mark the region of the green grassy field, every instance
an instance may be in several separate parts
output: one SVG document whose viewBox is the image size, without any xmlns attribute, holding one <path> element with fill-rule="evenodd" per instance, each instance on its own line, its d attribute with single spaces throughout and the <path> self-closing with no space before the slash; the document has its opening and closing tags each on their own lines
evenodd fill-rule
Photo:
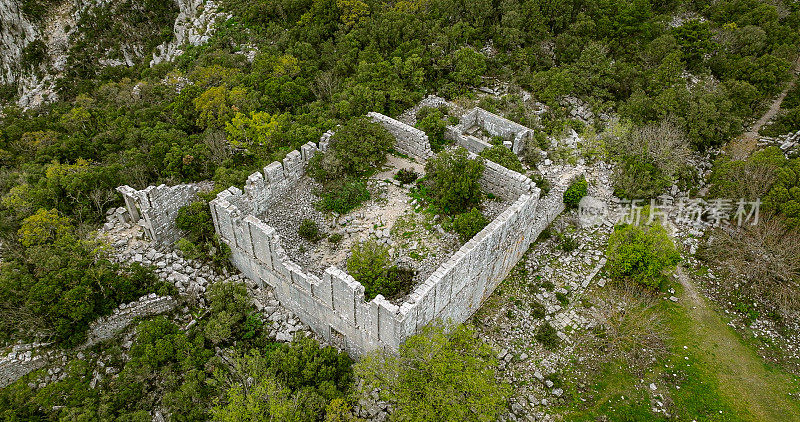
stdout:
<svg viewBox="0 0 800 422">
<path fill-rule="evenodd" d="M 679 303 L 664 301 L 652 309 L 662 314 L 668 329 L 668 354 L 649 368 L 644 378 L 635 377 L 619 363 L 606 365 L 590 387 L 589 400 L 576 394 L 571 404 L 563 409 L 564 419 L 570 421 L 608 420 L 615 421 L 657 421 L 661 420 L 702 421 L 800 421 L 800 403 L 789 395 L 800 391 L 798 379 L 779 368 L 769 365 L 727 324 L 727 320 L 699 293 L 690 279 L 679 270 L 681 284 L 675 286 Z M 653 412 L 653 398 L 646 388 L 651 382 L 658 386 L 657 392 L 670 402 L 670 416 Z"/>
</svg>

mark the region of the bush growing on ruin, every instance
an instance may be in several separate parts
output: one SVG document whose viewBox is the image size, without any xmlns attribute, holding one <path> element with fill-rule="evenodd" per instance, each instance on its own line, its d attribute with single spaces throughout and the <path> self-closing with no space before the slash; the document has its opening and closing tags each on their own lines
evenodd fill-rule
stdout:
<svg viewBox="0 0 800 422">
<path fill-rule="evenodd" d="M 345 214 L 358 207 L 361 203 L 370 199 L 370 193 L 364 181 L 352 180 L 343 183 L 337 187 L 322 192 L 320 201 L 318 205 L 322 210 L 335 212 L 341 214 Z"/>
<path fill-rule="evenodd" d="M 350 120 L 338 128 L 330 140 L 328 151 L 315 155 L 309 164 L 308 169 L 311 176 L 323 183 L 351 178 L 359 179 L 364 177 L 378 169 L 386 161 L 386 155 L 394 144 L 394 137 L 379 124 L 372 122 L 365 117 L 358 117 Z"/>
<path fill-rule="evenodd" d="M 441 152 L 427 162 L 425 167 L 426 173 L 425 185 L 432 203 L 444 212 L 453 215 L 466 212 L 479 205 L 482 198 L 482 193 L 479 180 L 483 173 L 485 165 L 480 157 L 473 159 L 469 157 L 466 149 L 460 147 L 455 149 Z"/>
<path fill-rule="evenodd" d="M 214 228 L 210 208 L 207 200 L 203 198 L 179 209 L 175 222 L 177 228 L 183 231 L 184 237 L 175 244 L 184 254 L 188 258 L 208 262 L 219 269 L 232 267 L 229 260 L 231 252 L 229 247 L 221 241 Z"/>
<path fill-rule="evenodd" d="M 416 127 L 425 132 L 428 137 L 431 150 L 436 153 L 442 151 L 445 145 L 449 143 L 444 137 L 447 124 L 446 116 L 446 112 L 439 108 L 427 107 L 422 107 L 417 113 L 417 122 Z"/>
<path fill-rule="evenodd" d="M 387 272 L 391 264 L 389 248 L 372 240 L 369 241 L 356 243 L 352 246 L 350 256 L 347 261 L 347 271 L 351 276 L 365 287 L 365 296 L 368 301 L 374 298 L 377 294 L 381 294 L 381 290 L 384 285 L 388 283 L 387 276 Z"/>
<path fill-rule="evenodd" d="M 439 420 L 484 421 L 495 420 L 506 406 L 511 390 L 509 385 L 496 379 L 497 358 L 492 348 L 481 340 L 472 327 L 463 325 L 447 331 L 443 326 L 434 324 L 424 327 L 416 334 L 407 338 L 396 353 L 376 351 L 364 357 L 355 367 L 358 377 L 364 381 L 361 394 L 369 394 L 378 387 L 382 399 L 389 401 L 394 409 L 392 416 L 398 420 L 418 421 Z"/>
<path fill-rule="evenodd" d="M 556 329 L 548 322 L 545 322 L 538 328 L 534 336 L 537 341 L 543 345 L 546 349 L 551 350 L 555 350 L 559 346 L 560 342 L 560 338 L 558 337 Z"/>
<path fill-rule="evenodd" d="M 544 305 L 538 301 L 535 300 L 530 303 L 531 309 L 530 315 L 536 319 L 543 319 L 546 315 L 546 309 Z"/>
<path fill-rule="evenodd" d="M 486 218 L 477 208 L 473 208 L 470 212 L 460 214 L 453 218 L 452 224 L 452 228 L 459 236 L 462 242 L 466 242 L 477 234 L 488 224 L 488 220 Z"/>
<path fill-rule="evenodd" d="M 524 171 L 522 164 L 516 154 L 515 154 L 508 148 L 502 145 L 495 145 L 480 152 L 480 156 L 499 164 L 506 168 L 521 173 L 525 172 Z"/>
<path fill-rule="evenodd" d="M 611 277 L 620 280 L 630 280 L 650 289 L 656 289 L 666 283 L 669 276 L 675 268 L 680 259 L 680 254 L 664 228 L 658 222 L 648 226 L 623 225 L 615 227 L 614 231 L 609 239 L 606 254 L 608 259 L 606 269 Z"/>
<path fill-rule="evenodd" d="M 313 220 L 309 219 L 303 219 L 300 224 L 298 229 L 298 233 L 300 237 L 311 242 L 317 242 L 323 237 L 317 224 Z"/>
<path fill-rule="evenodd" d="M 585 178 L 586 177 L 581 176 L 580 178 L 572 182 L 568 188 L 563 195 L 563 201 L 567 206 L 569 208 L 577 208 L 580 201 L 583 197 L 587 195 L 588 191 L 588 183 Z"/>
<path fill-rule="evenodd" d="M 413 270 L 400 266 L 392 265 L 388 247 L 373 240 L 364 241 L 352 245 L 350 256 L 347 261 L 347 272 L 365 288 L 365 297 L 367 301 L 371 300 L 379 294 L 387 298 L 393 298 L 404 293 L 413 286 Z"/>
</svg>

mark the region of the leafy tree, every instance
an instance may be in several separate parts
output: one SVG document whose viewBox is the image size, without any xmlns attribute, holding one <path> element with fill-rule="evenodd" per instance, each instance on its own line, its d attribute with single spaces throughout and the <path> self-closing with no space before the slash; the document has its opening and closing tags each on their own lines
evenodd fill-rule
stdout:
<svg viewBox="0 0 800 422">
<path fill-rule="evenodd" d="M 621 280 L 631 280 L 645 287 L 655 289 L 667 282 L 667 277 L 680 260 L 680 254 L 662 226 L 657 222 L 647 227 L 628 225 L 617 226 L 609 239 L 606 254 L 608 258 L 606 269 L 612 277 Z"/>
<path fill-rule="evenodd" d="M 318 154 L 310 164 L 311 174 L 320 181 L 334 181 L 349 178 L 361 178 L 373 171 L 385 162 L 387 153 L 394 143 L 394 137 L 379 124 L 373 123 L 364 117 L 359 117 L 350 120 L 339 128 L 331 138 L 328 151 L 322 154 Z"/>
<path fill-rule="evenodd" d="M 398 354 L 375 352 L 365 357 L 356 366 L 356 373 L 365 383 L 365 392 L 377 387 L 382 397 L 394 404 L 393 418 L 411 421 L 433 420 L 493 421 L 505 406 L 511 391 L 510 386 L 497 381 L 495 371 L 497 360 L 490 346 L 479 340 L 472 328 L 464 325 L 455 328 L 448 334 L 441 325 L 430 325 L 421 329 L 419 333 L 408 338 L 400 347 Z"/>
<path fill-rule="evenodd" d="M 25 248 L 37 245 L 41 245 L 52 242 L 72 232 L 73 228 L 70 224 L 68 217 L 61 217 L 56 210 L 51 210 L 39 209 L 36 213 L 23 220 L 19 233 L 19 241 Z"/>
<path fill-rule="evenodd" d="M 254 312 L 247 289 L 244 283 L 220 282 L 211 285 L 207 295 L 211 315 L 204 328 L 204 332 L 207 338 L 215 344 L 225 343 L 231 339 L 241 337 L 243 330 L 244 323 L 250 313 Z"/>
<path fill-rule="evenodd" d="M 463 47 L 455 52 L 453 56 L 453 71 L 450 75 L 451 80 L 462 90 L 472 86 L 477 86 L 481 84 L 481 77 L 485 72 L 487 67 L 486 63 L 486 59 L 484 55 L 469 47 Z"/>
<path fill-rule="evenodd" d="M 482 195 L 479 180 L 483 173 L 485 166 L 481 158 L 471 159 L 464 148 L 460 147 L 454 150 L 441 152 L 434 157 L 428 160 L 425 166 L 426 176 L 424 182 L 433 204 L 447 213 L 456 214 L 468 211 L 479 205 Z"/>
</svg>

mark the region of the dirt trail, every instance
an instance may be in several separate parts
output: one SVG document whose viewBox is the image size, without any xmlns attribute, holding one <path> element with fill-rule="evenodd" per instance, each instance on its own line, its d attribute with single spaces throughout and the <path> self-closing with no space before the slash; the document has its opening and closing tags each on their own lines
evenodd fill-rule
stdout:
<svg viewBox="0 0 800 422">
<path fill-rule="evenodd" d="M 732 405 L 740 411 L 741 415 L 746 415 L 756 421 L 785 421 L 796 420 L 800 411 L 800 404 L 789 397 L 792 381 L 789 376 L 778 371 L 769 370 L 761 358 L 754 351 L 744 344 L 738 334 L 732 330 L 701 294 L 689 276 L 679 267 L 676 273 L 683 288 L 680 303 L 694 323 L 690 328 L 696 343 L 692 345 L 706 365 L 712 369 L 719 383 L 720 389 L 729 398 Z"/>
<path fill-rule="evenodd" d="M 745 159 L 756 147 L 760 129 L 777 115 L 780 110 L 781 105 L 790 90 L 796 83 L 798 72 L 800 72 L 800 58 L 799 56 L 794 65 L 791 81 L 781 93 L 772 103 L 764 115 L 751 126 L 749 130 L 730 143 L 729 147 L 735 159 Z"/>
</svg>

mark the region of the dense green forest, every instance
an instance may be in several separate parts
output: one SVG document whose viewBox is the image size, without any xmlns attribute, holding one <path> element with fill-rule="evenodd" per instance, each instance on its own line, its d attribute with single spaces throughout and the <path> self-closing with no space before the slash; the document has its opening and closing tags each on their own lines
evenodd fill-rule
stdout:
<svg viewBox="0 0 800 422">
<path fill-rule="evenodd" d="M 617 116 L 634 138 L 654 128 L 684 133 L 691 153 L 718 147 L 742 133 L 789 81 L 800 41 L 800 4 L 794 1 L 720 0 L 716 1 L 584 0 L 220 0 L 221 8 L 231 14 L 204 46 L 188 47 L 177 59 L 150 67 L 150 53 L 133 66 L 100 67 L 98 58 L 120 58 L 119 45 L 127 41 L 144 43 L 148 52 L 170 37 L 177 10 L 171 1 L 129 0 L 82 18 L 63 77 L 56 84 L 60 100 L 26 111 L 14 106 L 15 89 L 2 88 L 5 105 L 0 123 L 0 231 L 2 259 L 0 278 L 0 341 L 5 345 L 18 341 L 53 341 L 68 348 L 82 341 L 88 322 L 147 292 L 171 293 L 147 267 L 113 263 L 90 233 L 102 223 L 108 209 L 123 203 L 113 188 L 126 184 L 138 189 L 151 185 L 212 180 L 217 190 L 243 184 L 249 174 L 339 125 L 347 125 L 372 110 L 395 117 L 431 93 L 453 100 L 475 98 L 475 88 L 500 81 L 519 89 L 500 99 L 482 101 L 480 105 L 537 130 L 539 137 L 559 136 L 566 127 L 587 130 L 587 125 L 570 119 L 560 100 L 565 96 L 579 97 L 597 114 Z M 185 332 L 162 318 L 145 322 L 120 376 L 103 393 L 83 386 L 87 362 L 72 363 L 68 380 L 36 392 L 18 384 L 0 393 L 0 417 L 4 420 L 147 420 L 155 399 L 178 420 L 236 420 L 260 412 L 291 420 L 334 420 L 353 386 L 353 364 L 346 355 L 299 340 L 285 346 L 270 342 L 247 319 L 252 310 L 245 302 L 238 308 L 210 311 L 221 319 L 236 315 L 231 336 L 221 344 L 234 350 L 238 374 L 223 374 L 208 334 L 201 329 Z M 678 180 L 689 181 L 697 176 L 674 156 L 657 156 L 646 144 L 642 151 L 611 143 L 602 146 L 605 155 L 618 165 L 618 195 L 655 197 Z M 769 162 L 781 174 L 767 201 L 771 209 L 798 225 L 797 162 L 780 157 Z M 800 129 L 800 90 L 794 89 L 779 120 L 768 129 L 773 136 Z M 34 44 L 26 50 L 25 66 L 35 70 L 47 57 L 41 46 Z M 44 16 L 52 0 L 25 0 L 22 9 L 34 18 Z M 525 109 L 519 88 L 548 107 L 540 118 Z M 248 393 L 279 397 L 270 409 L 251 408 Z M 459 353 L 472 338 L 461 330 L 452 337 L 440 336 Z M 252 375 L 258 391 L 243 391 L 232 377 Z M 479 373 L 493 360 L 482 350 L 473 363 Z M 713 173 L 724 180 L 724 168 L 745 163 L 721 161 Z M 717 196 L 741 192 L 721 182 Z M 486 390 L 506 394 L 507 386 L 489 385 Z M 597 118 L 591 130 L 604 131 L 606 123 Z M 166 345 L 175 349 L 169 356 L 157 350 Z M 425 412 L 412 408 L 409 421 Z M 482 416 L 494 416 L 494 401 Z M 121 25 L 114 14 L 131 18 Z"/>
</svg>

